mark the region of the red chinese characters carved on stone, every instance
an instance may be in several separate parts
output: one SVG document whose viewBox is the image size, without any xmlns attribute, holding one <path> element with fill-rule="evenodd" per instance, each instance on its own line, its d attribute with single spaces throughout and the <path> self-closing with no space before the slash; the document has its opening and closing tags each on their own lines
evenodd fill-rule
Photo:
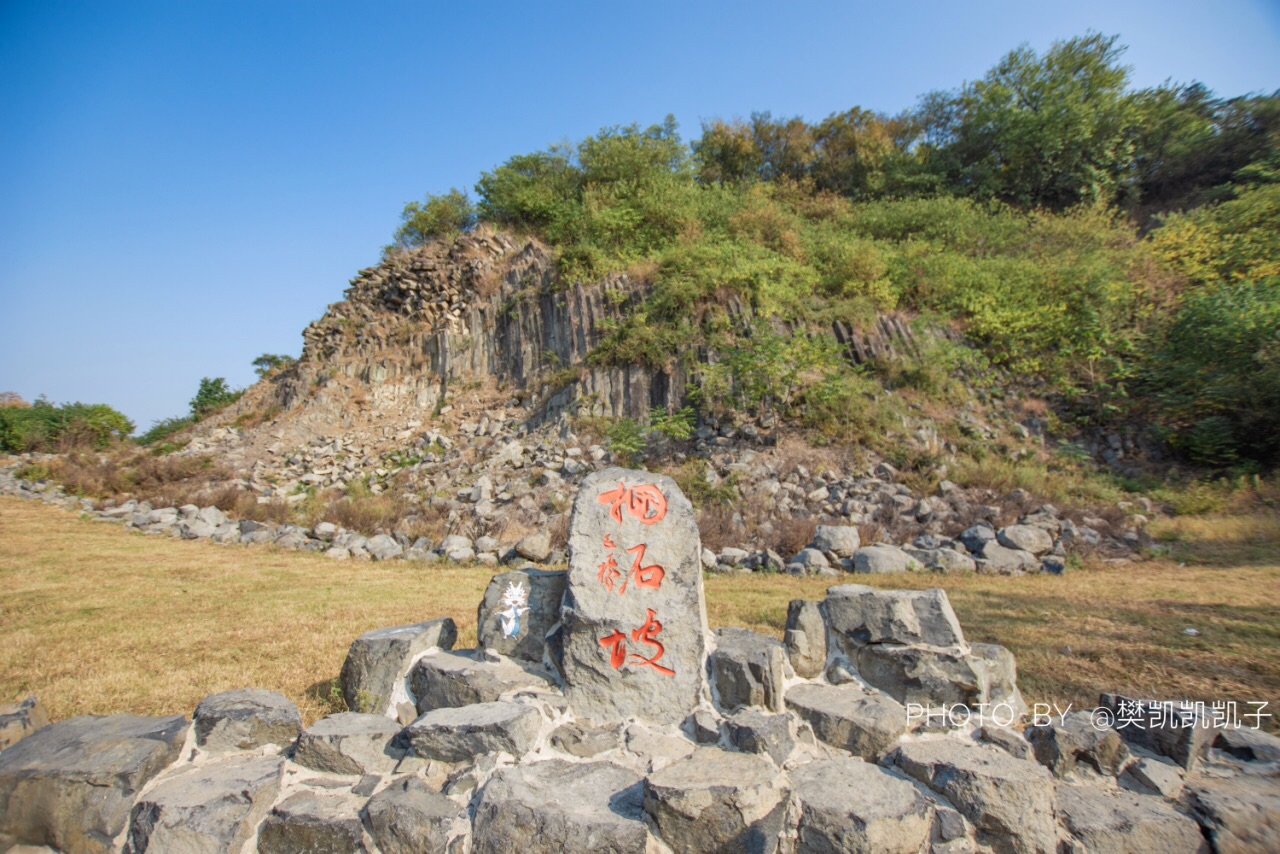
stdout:
<svg viewBox="0 0 1280 854">
<path fill-rule="evenodd" d="M 599 642 L 602 646 L 610 647 L 610 664 L 615 669 L 619 669 L 626 659 L 626 635 L 619 630 L 615 630 L 612 634 L 604 638 L 600 638 Z"/>
<path fill-rule="evenodd" d="M 662 625 L 656 618 L 656 612 L 652 609 L 647 609 L 647 621 L 639 628 L 632 631 L 631 636 L 632 641 L 646 644 L 656 649 L 656 653 L 648 658 L 632 652 L 629 657 L 632 662 L 644 666 L 651 666 L 660 673 L 667 676 L 674 676 L 675 672 L 671 669 L 656 663 L 663 655 L 665 651 L 664 645 L 656 640 L 656 636 L 662 629 Z"/>
<path fill-rule="evenodd" d="M 598 565 L 597 578 L 607 591 L 612 592 L 616 581 L 621 575 L 617 562 L 611 550 L 603 562 Z M 603 541 L 603 545 L 610 550 L 615 549 L 615 544 L 607 534 Z M 625 590 L 625 580 L 622 588 Z"/>
<path fill-rule="evenodd" d="M 649 666 L 664 676 L 675 676 L 675 670 L 656 663 L 665 653 L 665 646 L 655 638 L 662 630 L 662 625 L 656 618 L 655 609 L 646 609 L 647 613 L 646 622 L 640 627 L 630 632 L 631 642 L 646 644 L 657 651 L 649 657 L 636 653 L 627 653 L 627 635 L 618 630 L 605 637 L 599 639 L 600 645 L 609 649 L 611 668 L 620 669 L 623 663 L 628 662 L 635 666 Z"/>
<path fill-rule="evenodd" d="M 638 586 L 658 589 L 665 574 L 664 568 L 656 564 L 645 566 L 641 566 L 647 546 L 644 543 L 625 550 L 635 556 L 633 561 L 628 579 L 624 581 L 619 592 L 624 594 L 628 582 L 633 577 Z"/>
<path fill-rule="evenodd" d="M 619 481 L 618 488 L 598 495 L 598 501 L 609 506 L 609 514 L 617 522 L 621 523 L 623 510 L 644 525 L 653 525 L 663 520 L 667 511 L 667 501 L 662 492 L 653 484 L 644 484 L 628 487 Z"/>
</svg>

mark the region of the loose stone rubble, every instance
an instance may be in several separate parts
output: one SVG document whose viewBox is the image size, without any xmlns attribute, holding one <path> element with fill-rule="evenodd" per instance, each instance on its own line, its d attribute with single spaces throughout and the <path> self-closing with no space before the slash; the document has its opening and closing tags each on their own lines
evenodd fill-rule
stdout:
<svg viewBox="0 0 1280 854">
<path fill-rule="evenodd" d="M 943 591 L 885 591 L 852 583 L 831 587 L 822 601 L 790 604 L 784 641 L 737 629 L 709 633 L 702 600 L 700 548 L 689 505 L 672 482 L 644 472 L 614 469 L 585 480 L 574 510 L 569 572 L 526 570 L 497 574 L 478 610 L 480 647 L 454 651 L 457 629 L 449 619 L 372 630 L 354 641 L 342 672 L 344 694 L 357 710 L 329 715 L 304 729 L 296 707 L 275 692 L 247 689 L 211 695 L 186 718 L 82 717 L 40 726 L 34 700 L 6 713 L 24 720 L 0 754 L 0 850 L 24 844 L 68 851 L 662 852 L 970 852 L 1273 851 L 1280 847 L 1280 738 L 1168 715 L 1164 703 L 1103 695 L 1099 707 L 1031 722 L 1018 691 L 1013 656 L 998 645 L 968 643 Z M 841 560 L 861 547 L 826 531 L 821 538 Z M 960 702 L 974 715 L 925 714 L 928 709 Z M 1151 717 L 1151 728 L 1115 727 L 1123 715 Z"/>
</svg>

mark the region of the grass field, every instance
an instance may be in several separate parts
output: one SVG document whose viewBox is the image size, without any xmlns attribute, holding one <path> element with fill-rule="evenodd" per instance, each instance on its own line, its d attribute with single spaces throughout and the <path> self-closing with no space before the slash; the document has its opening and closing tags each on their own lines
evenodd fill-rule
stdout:
<svg viewBox="0 0 1280 854">
<path fill-rule="evenodd" d="M 188 713 L 210 692 L 249 685 L 279 690 L 298 702 L 308 722 L 335 707 L 329 692 L 352 638 L 372 628 L 449 615 L 459 623 L 461 646 L 474 643 L 476 606 L 493 569 L 418 566 L 408 563 L 337 562 L 309 554 L 150 537 L 32 502 L 0 496 L 0 703 L 36 693 L 55 719 L 86 713 Z M 1275 516 L 1222 519 L 1186 518 L 1165 522 L 1158 535 L 1175 549 L 1170 560 L 1086 566 L 1061 576 L 994 577 L 973 575 L 849 576 L 841 580 L 884 587 L 945 588 L 970 640 L 1002 643 L 1014 651 L 1027 701 L 1094 705 L 1102 689 L 1173 699 L 1266 701 L 1267 711 L 1280 716 L 1280 521 Z M 760 575 L 707 578 L 708 613 L 712 626 L 741 625 L 780 636 L 790 598 L 820 598 L 831 580 Z"/>
</svg>

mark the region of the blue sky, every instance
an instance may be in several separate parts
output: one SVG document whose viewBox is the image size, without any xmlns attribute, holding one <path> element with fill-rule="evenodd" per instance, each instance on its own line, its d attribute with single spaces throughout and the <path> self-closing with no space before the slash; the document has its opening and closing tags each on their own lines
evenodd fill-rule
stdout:
<svg viewBox="0 0 1280 854">
<path fill-rule="evenodd" d="M 699 3 L 553 3 L 93 2 L 0 0 L 0 391 L 112 404 L 145 428 L 161 417 L 184 414 L 202 376 L 222 376 L 235 386 L 252 382 L 251 359 L 264 352 L 299 354 L 303 327 L 339 298 L 355 270 L 376 262 L 406 201 L 456 186 L 469 190 L 482 170 L 559 140 L 576 140 L 604 126 L 676 116 L 686 138 L 697 135 L 701 119 L 763 111 L 815 120 L 855 105 L 892 112 L 910 107 L 922 93 L 979 77 L 1005 53 L 1025 41 L 1038 50 L 1090 29 L 1122 36 L 1136 87 L 1197 79 L 1224 96 L 1280 89 L 1280 3 L 1270 0 L 1108 2 Z"/>
</svg>

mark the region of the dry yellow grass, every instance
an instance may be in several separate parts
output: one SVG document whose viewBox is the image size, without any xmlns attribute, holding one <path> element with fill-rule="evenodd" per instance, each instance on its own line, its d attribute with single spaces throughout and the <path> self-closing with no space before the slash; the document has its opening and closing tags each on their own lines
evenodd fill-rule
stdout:
<svg viewBox="0 0 1280 854">
<path fill-rule="evenodd" d="M 299 703 L 308 721 L 331 709 L 326 693 L 352 639 L 368 629 L 448 615 L 458 621 L 464 644 L 475 641 L 475 608 L 492 571 L 484 568 L 423 568 L 404 563 L 340 563 L 307 554 L 148 537 L 31 502 L 0 497 L 0 702 L 36 692 L 56 719 L 89 712 L 186 713 L 208 692 L 249 685 L 280 690 Z M 1276 526 L 1266 522 L 1201 525 L 1186 521 L 1182 537 L 1201 536 L 1201 543 L 1175 542 L 1178 560 L 1087 567 L 1059 576 L 1008 578 L 968 575 L 857 576 L 845 579 L 885 587 L 945 587 L 970 640 L 1003 643 L 1015 652 L 1027 700 L 1093 705 L 1101 689 L 1172 698 L 1269 702 L 1273 714 L 1280 710 L 1280 552 Z M 829 580 L 781 576 L 709 577 L 706 597 L 711 625 L 742 625 L 780 636 L 790 598 L 820 598 Z"/>
</svg>

